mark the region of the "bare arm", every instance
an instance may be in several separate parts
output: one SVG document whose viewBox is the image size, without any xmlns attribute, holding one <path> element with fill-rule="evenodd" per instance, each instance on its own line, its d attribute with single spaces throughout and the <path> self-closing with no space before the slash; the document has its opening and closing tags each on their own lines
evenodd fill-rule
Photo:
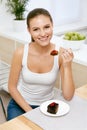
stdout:
<svg viewBox="0 0 87 130">
<path fill-rule="evenodd" d="M 75 89 L 74 80 L 73 82 L 72 68 L 72 64 L 73 54 L 71 50 L 72 49 L 64 50 L 66 49 L 62 49 L 62 51 L 60 55 L 60 71 L 61 77 L 62 91 L 64 98 L 68 100 L 71 100 L 74 94 Z"/>
<path fill-rule="evenodd" d="M 23 47 L 18 49 L 17 49 L 14 54 L 13 57 L 11 67 L 9 78 L 8 84 L 8 88 L 10 93 L 12 97 L 22 109 L 26 112 L 32 109 L 29 105 L 24 99 L 20 93 L 19 92 L 17 88 L 17 84 L 19 79 L 21 68 L 22 70 L 22 63 L 23 51 Z"/>
</svg>

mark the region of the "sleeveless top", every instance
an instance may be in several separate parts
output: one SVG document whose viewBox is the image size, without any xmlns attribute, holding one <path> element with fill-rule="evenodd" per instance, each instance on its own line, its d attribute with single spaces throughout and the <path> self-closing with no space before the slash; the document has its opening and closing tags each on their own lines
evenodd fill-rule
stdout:
<svg viewBox="0 0 87 130">
<path fill-rule="evenodd" d="M 58 73 L 59 69 L 58 60 L 58 56 L 54 56 L 54 63 L 53 67 L 50 72 L 42 73 L 37 73 L 33 72 L 30 70 L 29 69 L 27 66 L 27 61 L 29 46 L 29 44 L 25 44 L 24 48 L 24 52 L 22 62 L 21 80 L 21 82 L 19 84 L 19 91 L 24 98 L 28 104 L 33 105 L 39 105 L 43 102 L 54 98 L 54 89 L 53 89 L 55 85 L 55 83 Z M 56 47 L 58 46 L 56 46 L 55 45 L 55 49 L 59 49 L 57 48 Z"/>
</svg>

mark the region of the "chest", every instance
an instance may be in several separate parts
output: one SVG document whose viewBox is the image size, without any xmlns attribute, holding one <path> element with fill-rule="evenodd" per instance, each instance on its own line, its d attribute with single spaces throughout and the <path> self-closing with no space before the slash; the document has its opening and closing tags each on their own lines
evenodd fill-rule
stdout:
<svg viewBox="0 0 87 130">
<path fill-rule="evenodd" d="M 52 67 L 53 69 L 54 61 L 54 57 L 53 57 L 49 55 L 43 56 L 29 55 L 28 59 L 27 60 L 27 65 L 29 69 L 33 72 L 40 73 L 45 73 L 51 71 Z"/>
</svg>

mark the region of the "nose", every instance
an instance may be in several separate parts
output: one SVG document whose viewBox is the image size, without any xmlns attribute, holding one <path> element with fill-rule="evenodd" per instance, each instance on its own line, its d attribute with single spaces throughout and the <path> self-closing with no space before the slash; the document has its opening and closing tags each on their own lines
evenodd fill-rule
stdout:
<svg viewBox="0 0 87 130">
<path fill-rule="evenodd" d="M 40 35 L 43 36 L 45 35 L 45 31 L 43 30 L 44 29 L 40 30 Z"/>
</svg>

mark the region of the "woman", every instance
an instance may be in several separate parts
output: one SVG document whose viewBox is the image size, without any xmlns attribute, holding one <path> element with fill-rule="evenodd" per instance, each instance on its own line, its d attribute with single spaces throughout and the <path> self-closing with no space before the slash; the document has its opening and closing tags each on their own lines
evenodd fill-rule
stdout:
<svg viewBox="0 0 87 130">
<path fill-rule="evenodd" d="M 51 39 L 53 34 L 53 22 L 51 17 L 48 11 L 44 9 L 40 8 L 38 8 L 33 10 L 28 14 L 27 19 L 27 26 L 28 30 L 31 35 L 32 39 L 31 43 L 24 45 L 24 47 L 19 48 L 15 51 L 12 62 L 9 79 L 8 85 L 9 91 L 12 97 L 12 98 L 8 106 L 7 115 L 7 120 L 9 120 L 13 118 L 31 110 L 37 107 L 43 102 L 54 98 L 53 88 L 54 88 L 55 81 L 57 77 L 59 70 L 60 70 L 62 88 L 62 92 L 65 99 L 68 100 L 72 99 L 74 92 L 74 88 L 75 90 L 72 74 L 71 63 L 72 65 L 73 54 L 71 49 L 68 49 L 60 48 L 58 56 L 54 56 L 50 55 L 50 52 L 55 49 L 58 49 L 56 45 L 50 42 Z M 20 75 L 21 77 L 21 82 L 20 79 Z"/>
</svg>

